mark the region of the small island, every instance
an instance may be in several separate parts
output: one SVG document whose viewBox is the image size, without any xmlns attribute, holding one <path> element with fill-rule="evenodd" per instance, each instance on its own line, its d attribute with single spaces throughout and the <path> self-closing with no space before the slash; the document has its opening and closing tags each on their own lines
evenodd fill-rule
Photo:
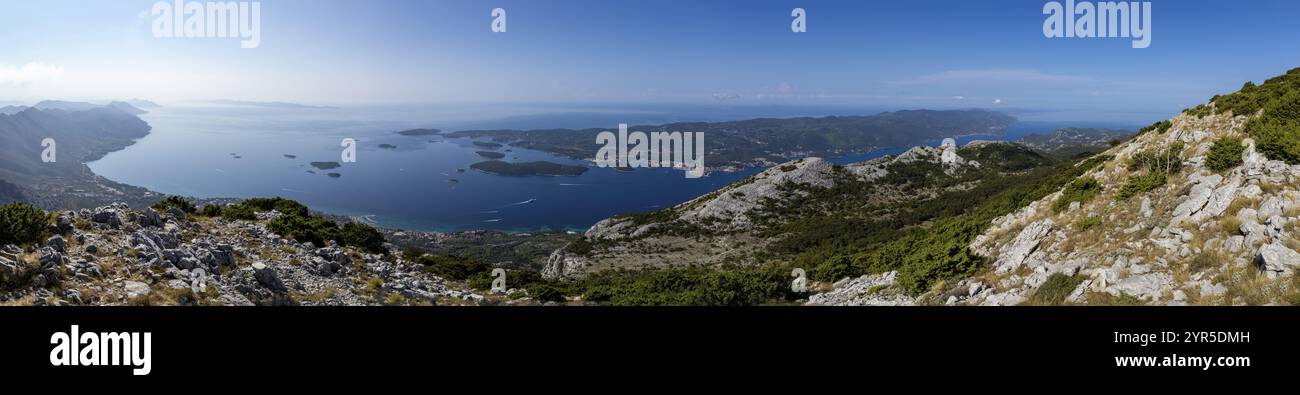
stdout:
<svg viewBox="0 0 1300 395">
<path fill-rule="evenodd" d="M 315 168 L 321 170 L 328 170 L 335 169 L 341 167 L 341 163 L 330 161 L 332 162 L 311 162 L 310 165 Z"/>
<path fill-rule="evenodd" d="M 511 163 L 495 160 L 474 163 L 470 168 L 490 174 L 515 177 L 534 176 L 577 176 L 586 172 L 588 168 L 584 166 L 574 166 L 542 161 Z"/>
<path fill-rule="evenodd" d="M 395 149 L 399 148 L 396 145 L 384 143 L 385 144 L 379 144 L 378 147 L 382 149 Z"/>
<path fill-rule="evenodd" d="M 403 136 L 423 136 L 436 135 L 441 133 L 441 130 L 437 129 L 411 129 L 407 130 L 398 132 L 396 133 Z"/>
<path fill-rule="evenodd" d="M 296 159 L 297 157 L 296 155 L 288 154 L 287 154 L 282 155 L 286 158 L 291 159 Z"/>
<path fill-rule="evenodd" d="M 499 148 L 503 146 L 502 144 L 490 142 L 474 141 L 473 144 L 477 146 L 486 148 L 493 149 Z"/>
<path fill-rule="evenodd" d="M 338 173 L 328 173 L 327 176 L 331 178 L 340 178 L 342 174 Z"/>
<path fill-rule="evenodd" d="M 501 153 L 490 151 L 476 151 L 476 154 L 488 159 L 500 159 L 505 157 L 506 155 Z"/>
</svg>

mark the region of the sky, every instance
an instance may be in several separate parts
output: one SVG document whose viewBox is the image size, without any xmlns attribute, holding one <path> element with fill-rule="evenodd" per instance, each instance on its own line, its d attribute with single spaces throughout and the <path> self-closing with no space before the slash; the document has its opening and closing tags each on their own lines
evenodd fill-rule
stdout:
<svg viewBox="0 0 1300 395">
<path fill-rule="evenodd" d="M 336 105 L 398 103 L 643 103 L 765 105 L 854 105 L 905 108 L 976 108 L 1117 113 L 1170 114 L 1239 88 L 1244 81 L 1260 81 L 1300 65 L 1300 1 L 1153 1 L 1151 45 L 1134 50 L 1128 38 L 1046 38 L 1042 0 L 777 1 L 649 0 L 448 1 L 428 0 L 261 0 L 260 47 L 244 50 L 238 38 L 157 38 L 153 33 L 155 0 L 0 0 L 0 102 L 27 102 L 44 99 L 145 99 L 159 101 L 222 99 Z M 807 32 L 791 32 L 791 10 L 805 8 Z M 506 9 L 506 32 L 492 32 L 492 8 Z"/>
</svg>

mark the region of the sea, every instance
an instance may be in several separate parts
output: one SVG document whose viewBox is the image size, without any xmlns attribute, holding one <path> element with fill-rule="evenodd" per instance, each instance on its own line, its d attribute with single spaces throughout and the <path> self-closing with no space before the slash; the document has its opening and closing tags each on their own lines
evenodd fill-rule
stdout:
<svg viewBox="0 0 1300 395">
<path fill-rule="evenodd" d="M 694 121 L 720 121 L 767 117 L 780 117 L 875 114 L 889 109 L 845 107 L 633 105 L 389 105 L 326 107 L 220 102 L 180 102 L 150 109 L 140 117 L 152 126 L 152 132 L 131 146 L 89 164 L 94 172 L 107 178 L 167 194 L 203 198 L 285 197 L 326 213 L 347 216 L 388 228 L 446 232 L 483 229 L 511 232 L 582 231 L 602 219 L 618 214 L 650 211 L 682 203 L 761 171 L 715 172 L 694 180 L 675 169 L 641 169 L 622 171 L 594 167 L 576 177 L 511 177 L 475 172 L 469 166 L 484 159 L 474 152 L 484 150 L 471 140 L 430 136 L 402 136 L 396 132 L 423 127 L 450 131 L 477 129 L 616 128 L 619 122 L 634 125 Z M 1016 122 L 1002 135 L 960 136 L 959 143 L 977 139 L 1010 139 L 1067 126 L 1101 126 L 1067 122 Z M 589 163 L 538 151 L 507 146 L 496 149 L 510 162 L 543 161 L 577 165 Z M 341 162 L 342 140 L 348 138 L 358 141 L 356 161 L 328 171 L 315 168 L 311 162 Z M 843 165 L 901 152 L 910 147 L 891 147 L 830 159 Z M 938 140 L 917 143 L 937 146 Z"/>
</svg>

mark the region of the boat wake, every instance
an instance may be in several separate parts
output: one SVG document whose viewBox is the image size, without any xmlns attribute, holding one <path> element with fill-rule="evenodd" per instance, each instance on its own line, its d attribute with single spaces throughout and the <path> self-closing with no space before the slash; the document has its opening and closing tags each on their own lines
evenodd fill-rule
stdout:
<svg viewBox="0 0 1300 395">
<path fill-rule="evenodd" d="M 537 199 L 530 199 L 520 202 L 514 203 L 507 205 L 507 207 L 512 206 L 516 206 L 529 204 L 533 203 L 537 201 Z"/>
</svg>

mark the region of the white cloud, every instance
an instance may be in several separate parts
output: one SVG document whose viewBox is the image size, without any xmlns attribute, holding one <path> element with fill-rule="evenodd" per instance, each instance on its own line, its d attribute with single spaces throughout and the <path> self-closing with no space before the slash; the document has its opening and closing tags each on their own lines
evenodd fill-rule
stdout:
<svg viewBox="0 0 1300 395">
<path fill-rule="evenodd" d="M 60 66 L 46 64 L 38 62 L 31 62 L 19 67 L 7 65 L 0 65 L 0 84 L 25 84 L 56 79 L 64 74 L 64 68 Z"/>
</svg>

